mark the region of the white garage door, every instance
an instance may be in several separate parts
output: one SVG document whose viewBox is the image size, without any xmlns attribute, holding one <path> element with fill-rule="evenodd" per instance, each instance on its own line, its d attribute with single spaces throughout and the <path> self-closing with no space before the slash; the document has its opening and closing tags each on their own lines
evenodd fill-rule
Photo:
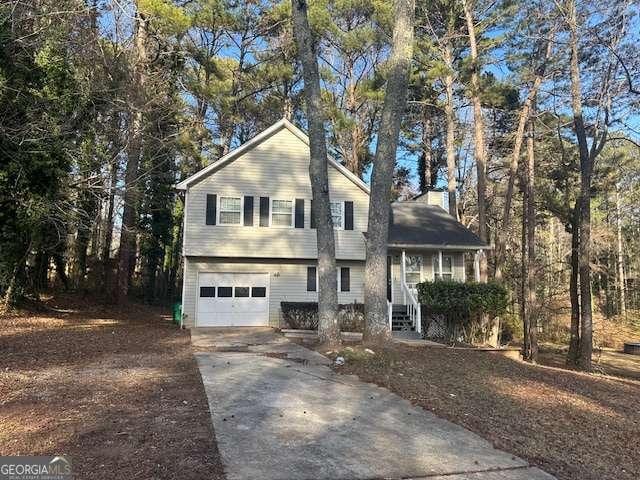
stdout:
<svg viewBox="0 0 640 480">
<path fill-rule="evenodd" d="M 198 289 L 198 307 L 197 326 L 259 326 L 268 325 L 268 274 L 228 273 L 200 273 Z"/>
</svg>

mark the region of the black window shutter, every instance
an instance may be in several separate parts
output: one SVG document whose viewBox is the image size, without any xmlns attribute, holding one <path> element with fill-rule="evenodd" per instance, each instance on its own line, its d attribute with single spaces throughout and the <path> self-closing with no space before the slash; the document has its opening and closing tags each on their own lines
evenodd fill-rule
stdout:
<svg viewBox="0 0 640 480">
<path fill-rule="evenodd" d="M 316 267 L 307 267 L 307 291 L 315 292 L 317 290 L 316 279 Z"/>
<path fill-rule="evenodd" d="M 207 194 L 206 199 L 206 225 L 216 225 L 216 217 L 217 199 L 217 195 L 213 194 Z"/>
<path fill-rule="evenodd" d="M 269 197 L 260 197 L 260 220 L 259 225 L 262 227 L 269 227 L 270 206 Z"/>
<path fill-rule="evenodd" d="M 295 199 L 295 228 L 304 228 L 304 199 Z"/>
<path fill-rule="evenodd" d="M 253 214 L 254 196 L 244 196 L 244 226 L 253 226 Z"/>
<path fill-rule="evenodd" d="M 314 202 L 312 199 L 310 202 L 310 228 L 315 229 L 316 227 L 315 217 L 314 208 Z"/>
<path fill-rule="evenodd" d="M 351 201 L 345 201 L 344 204 L 345 217 L 344 221 L 345 225 L 345 230 L 353 230 L 354 226 L 353 220 L 353 202 Z"/>
<path fill-rule="evenodd" d="M 340 270 L 340 290 L 343 292 L 349 292 L 350 290 L 350 268 L 348 267 L 342 267 Z"/>
</svg>

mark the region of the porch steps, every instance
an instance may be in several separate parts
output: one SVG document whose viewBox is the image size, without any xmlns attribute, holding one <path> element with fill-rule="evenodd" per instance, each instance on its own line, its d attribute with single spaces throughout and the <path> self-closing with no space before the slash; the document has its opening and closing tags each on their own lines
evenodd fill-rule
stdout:
<svg viewBox="0 0 640 480">
<path fill-rule="evenodd" d="M 392 332 L 415 332 L 415 327 L 411 321 L 410 317 L 407 312 L 407 307 L 404 305 L 393 305 L 392 310 Z"/>
</svg>

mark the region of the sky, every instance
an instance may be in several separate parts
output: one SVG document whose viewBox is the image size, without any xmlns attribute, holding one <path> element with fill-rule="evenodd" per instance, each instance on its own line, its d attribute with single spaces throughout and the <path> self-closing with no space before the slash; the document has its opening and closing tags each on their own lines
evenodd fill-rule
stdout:
<svg viewBox="0 0 640 480">
<path fill-rule="evenodd" d="M 120 38 L 125 39 L 131 35 L 131 14 L 134 7 L 126 0 L 114 0 L 106 3 L 114 7 L 112 11 L 105 12 L 100 19 L 100 23 L 103 34 L 112 38 L 117 33 Z M 499 81 L 508 81 L 512 74 L 503 58 L 506 52 L 503 48 L 495 48 L 487 59 L 482 71 L 492 74 Z M 620 122 L 617 126 L 612 127 L 623 131 L 636 139 L 640 137 L 640 114 L 629 112 L 622 116 L 623 126 Z M 412 182 L 416 188 L 418 184 L 417 165 L 417 155 L 400 147 L 397 157 L 397 164 L 408 168 L 412 174 Z M 458 107 L 457 112 L 460 119 L 471 124 L 473 116 L 468 107 Z M 490 37 L 497 37 L 503 34 L 502 30 L 497 29 L 486 34 Z M 365 181 L 370 183 L 371 168 L 367 168 L 363 175 Z M 631 25 L 640 29 L 640 19 L 636 16 Z M 228 48 L 221 51 L 223 55 L 233 56 L 233 51 Z M 370 144 L 371 151 L 375 152 L 376 142 L 375 136 Z M 193 100 L 185 92 L 185 100 L 193 105 Z M 437 187 L 445 186 L 444 179 L 440 177 Z M 116 24 L 116 19 L 119 15 L 120 21 Z M 567 109 L 566 113 L 571 114 Z"/>
</svg>

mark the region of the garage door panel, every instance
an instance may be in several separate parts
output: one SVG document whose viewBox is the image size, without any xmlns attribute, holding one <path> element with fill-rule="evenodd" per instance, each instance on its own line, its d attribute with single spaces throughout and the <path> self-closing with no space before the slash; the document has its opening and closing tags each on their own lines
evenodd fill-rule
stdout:
<svg viewBox="0 0 640 480">
<path fill-rule="evenodd" d="M 199 277 L 198 294 L 197 326 L 251 326 L 268 325 L 268 286 L 269 274 L 225 273 L 201 273 Z"/>
</svg>

